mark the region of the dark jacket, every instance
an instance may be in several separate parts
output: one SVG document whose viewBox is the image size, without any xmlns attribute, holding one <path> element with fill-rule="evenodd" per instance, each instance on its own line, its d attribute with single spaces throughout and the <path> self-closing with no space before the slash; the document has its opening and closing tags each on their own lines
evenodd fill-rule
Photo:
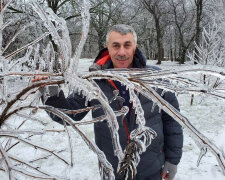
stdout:
<svg viewBox="0 0 225 180">
<path fill-rule="evenodd" d="M 136 179 L 147 179 L 160 171 L 165 160 L 173 164 L 178 164 L 182 155 L 183 137 L 182 128 L 176 121 L 163 111 L 160 112 L 157 105 L 152 112 L 153 102 L 145 97 L 141 94 L 138 95 L 145 114 L 144 114 L 146 121 L 146 126 L 148 126 L 156 131 L 157 135 L 145 152 L 141 155 L 141 159 L 137 169 L 137 174 Z M 118 158 L 114 156 L 112 142 L 110 132 L 106 121 L 94 124 L 95 140 L 97 145 L 105 154 L 108 160 L 112 165 L 116 174 L 118 162 Z M 72 109 L 80 109 L 85 107 L 85 99 L 82 97 L 74 93 L 65 99 L 63 92 L 61 91 L 58 96 L 51 97 L 47 100 L 46 104 L 54 106 L 54 107 Z M 125 123 L 129 132 L 138 127 L 135 122 L 136 116 L 132 107 L 131 109 L 123 122 L 122 117 L 118 117 L 119 131 L 119 137 L 122 149 L 126 147 L 128 138 Z M 113 68 L 112 62 L 109 58 L 103 65 L 98 65 L 98 61 L 108 55 L 107 49 L 103 49 L 99 54 L 90 68 L 90 70 Z M 113 91 L 116 89 L 106 80 L 96 80 L 97 83 L 109 100 L 113 98 Z M 138 68 L 146 68 L 146 59 L 142 52 L 137 48 L 133 62 L 133 67 Z M 170 92 L 166 92 L 163 96 L 163 98 L 176 108 L 179 109 L 178 102 L 174 94 Z M 130 106 L 129 101 L 128 92 L 123 93 L 124 87 L 118 82 L 115 83 L 120 92 L 120 96 L 124 97 L 126 105 Z M 115 112 L 121 109 L 121 104 L 118 100 L 114 100 L 110 105 Z M 105 114 L 101 108 L 92 112 L 93 119 Z M 72 118 L 75 120 L 81 120 L 87 113 L 81 113 Z M 89 102 L 88 106 L 91 106 L 99 104 L 98 99 Z M 61 123 L 60 119 L 54 117 L 53 119 Z M 163 91 L 159 89 L 157 91 L 159 94 Z M 116 180 L 120 177 L 116 175 Z"/>
</svg>

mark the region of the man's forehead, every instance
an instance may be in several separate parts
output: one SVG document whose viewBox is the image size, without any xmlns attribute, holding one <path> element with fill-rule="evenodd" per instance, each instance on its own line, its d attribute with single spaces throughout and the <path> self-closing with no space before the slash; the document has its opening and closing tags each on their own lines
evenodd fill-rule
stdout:
<svg viewBox="0 0 225 180">
<path fill-rule="evenodd" d="M 109 41 L 111 41 L 111 43 L 122 43 L 120 42 L 125 43 L 125 42 L 128 43 L 134 41 L 134 37 L 132 33 L 131 32 L 123 35 L 124 34 L 120 34 L 119 32 L 112 31 L 109 36 Z"/>
</svg>

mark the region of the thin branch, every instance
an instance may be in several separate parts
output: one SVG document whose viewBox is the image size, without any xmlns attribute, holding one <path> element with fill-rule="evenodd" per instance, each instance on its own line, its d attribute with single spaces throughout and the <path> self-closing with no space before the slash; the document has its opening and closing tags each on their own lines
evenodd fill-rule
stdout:
<svg viewBox="0 0 225 180">
<path fill-rule="evenodd" d="M 136 91 L 142 94 L 147 98 L 153 101 L 154 102 L 156 102 L 159 107 L 160 108 L 166 112 L 180 124 L 184 127 L 186 127 L 195 138 L 194 140 L 198 140 L 202 147 L 199 149 L 203 150 L 206 146 L 215 156 L 224 173 L 225 173 L 225 158 L 221 150 L 202 134 L 190 123 L 186 117 L 185 117 L 176 109 L 170 104 L 161 97 L 155 90 L 150 87 L 148 87 L 144 84 L 142 83 L 138 83 L 140 84 L 134 84 L 135 88 Z M 111 73 L 111 75 L 108 74 L 110 73 L 105 73 L 105 75 L 102 71 L 101 75 L 95 72 L 91 72 L 93 73 L 89 73 L 89 75 L 85 76 L 83 76 L 83 78 L 94 79 L 98 79 L 100 75 L 102 79 L 108 79 L 117 80 L 127 85 L 125 82 L 123 82 L 123 78 L 115 74 Z M 205 72 L 212 73 L 216 76 L 225 77 L 225 73 L 223 72 L 217 72 L 210 70 L 209 70 Z M 190 72 L 190 69 L 186 71 Z M 205 70 L 199 70 L 200 72 Z"/>
<path fill-rule="evenodd" d="M 3 148 L 1 143 L 0 146 L 0 152 L 2 156 L 2 159 L 3 157 L 6 165 L 6 168 L 9 176 L 9 180 L 15 179 L 14 178 L 14 176 L 12 172 L 12 165 L 11 164 L 8 156 L 4 149 Z"/>
<path fill-rule="evenodd" d="M 66 121 L 66 123 L 70 124 L 73 129 L 81 136 L 84 141 L 92 151 L 96 153 L 100 163 L 102 164 L 107 172 L 107 177 L 114 177 L 113 170 L 112 166 L 111 165 L 107 160 L 104 154 L 98 147 L 95 143 L 92 143 L 80 129 L 74 124 L 72 119 L 68 116 L 62 112 L 58 110 L 57 109 L 50 106 L 42 106 L 38 108 L 40 108 L 50 112 L 56 115 L 65 121 Z"/>
<path fill-rule="evenodd" d="M 60 84 L 64 83 L 64 80 L 60 80 L 62 81 L 55 81 L 45 82 L 41 82 L 34 84 L 30 85 L 32 86 L 27 87 L 17 94 L 15 98 L 9 102 L 8 102 L 6 106 L 2 112 L 2 114 L 0 116 L 0 128 L 1 126 L 6 119 L 18 111 L 14 111 L 8 114 L 7 113 L 9 110 L 21 97 L 32 89 L 39 87 L 48 86 L 46 85 Z"/>
<path fill-rule="evenodd" d="M 61 157 L 52 151 L 50 150 L 35 144 L 19 136 L 13 135 L 7 135 L 9 134 L 5 135 L 3 134 L 0 136 L 5 137 L 16 139 L 35 148 L 38 148 L 39 149 L 50 153 L 62 161 L 66 164 L 68 165 L 69 163 Z"/>
</svg>

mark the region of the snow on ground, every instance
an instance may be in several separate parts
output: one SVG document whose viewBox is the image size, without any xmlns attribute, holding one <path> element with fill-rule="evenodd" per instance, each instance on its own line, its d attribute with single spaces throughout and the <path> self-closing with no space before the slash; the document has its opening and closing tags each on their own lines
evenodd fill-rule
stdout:
<svg viewBox="0 0 225 180">
<path fill-rule="evenodd" d="M 225 134 L 225 110 L 224 101 L 207 97 L 200 103 L 201 97 L 195 97 L 193 106 L 190 105 L 190 95 L 179 95 L 178 97 L 182 114 L 187 117 L 196 128 L 225 152 L 225 144 L 224 140 Z M 73 141 L 74 152 L 73 153 L 74 165 L 72 168 L 68 168 L 64 163 L 51 157 L 47 159 L 43 159 L 36 161 L 36 165 L 47 171 L 60 176 L 66 175 L 70 180 L 100 180 L 98 169 L 98 163 L 96 155 L 90 150 L 77 133 L 72 130 L 70 130 Z M 174 180 L 224 180 L 225 178 L 214 156 L 209 151 L 203 158 L 199 167 L 196 167 L 197 160 L 200 151 L 192 139 L 190 134 L 184 129 L 184 139 L 183 156 L 178 167 L 178 172 Z M 42 136 L 29 137 L 32 141 L 40 145 L 59 151 L 64 150 L 68 145 L 68 139 L 66 133 L 53 132 L 49 132 Z M 41 130 L 42 128 L 54 130 L 63 130 L 62 126 L 52 121 L 44 111 L 41 111 L 35 116 L 39 119 L 47 123 L 47 127 L 44 126 L 37 122 L 27 121 L 24 129 L 32 128 Z M 17 156 L 24 160 L 31 160 L 40 155 L 44 156 L 49 153 L 37 150 L 34 150 L 27 145 L 21 144 L 10 153 Z M 93 60 L 91 59 L 81 59 L 79 65 L 79 72 L 87 72 L 89 67 Z M 93 125 L 87 125 L 83 126 L 79 126 L 85 133 L 88 137 L 94 141 Z M 160 68 L 165 69 L 176 69 L 180 67 L 178 64 L 169 62 L 163 62 Z M 22 120 L 21 118 L 17 118 L 13 117 L 9 123 L 13 126 L 18 126 Z M 68 149 L 59 154 L 66 159 L 69 160 L 70 153 L 69 153 Z M 0 180 L 6 180 L 9 178 L 0 172 Z M 89 113 L 83 120 L 91 120 L 91 114 Z M 19 175 L 18 180 L 31 179 Z M 155 65 L 156 61 L 148 61 L 148 64 Z"/>
</svg>

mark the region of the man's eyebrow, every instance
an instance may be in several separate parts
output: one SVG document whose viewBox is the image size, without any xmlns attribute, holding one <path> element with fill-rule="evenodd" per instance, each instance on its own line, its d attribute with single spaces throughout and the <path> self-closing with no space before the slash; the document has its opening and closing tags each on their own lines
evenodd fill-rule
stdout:
<svg viewBox="0 0 225 180">
<path fill-rule="evenodd" d="M 133 43 L 131 41 L 127 41 L 123 44 L 128 44 Z M 121 44 L 118 42 L 114 42 L 111 44 L 116 45 Z"/>
<path fill-rule="evenodd" d="M 130 41 L 126 41 L 125 44 L 129 44 L 133 42 Z"/>
<path fill-rule="evenodd" d="M 114 45 L 121 44 L 117 42 L 113 42 L 112 44 L 116 44 Z"/>
</svg>

